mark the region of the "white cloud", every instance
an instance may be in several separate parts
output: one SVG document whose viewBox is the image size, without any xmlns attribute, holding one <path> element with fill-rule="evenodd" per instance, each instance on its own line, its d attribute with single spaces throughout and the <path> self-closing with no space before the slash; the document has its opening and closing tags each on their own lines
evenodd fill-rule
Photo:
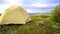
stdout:
<svg viewBox="0 0 60 34">
<path fill-rule="evenodd" d="M 8 4 L 13 5 L 18 5 L 22 6 L 22 4 L 23 0 L 6 0 L 8 1 Z M 20 1 L 20 3 L 18 2 Z"/>
<path fill-rule="evenodd" d="M 39 2 L 35 2 L 31 4 L 30 5 L 30 6 L 35 7 L 53 7 L 57 5 L 55 4 L 50 4 Z"/>
<path fill-rule="evenodd" d="M 36 4 L 32 4 L 31 6 L 38 7 L 47 7 L 47 4 L 35 3 Z"/>
<path fill-rule="evenodd" d="M 24 8 L 28 11 L 26 12 L 32 13 L 34 13 L 39 12 L 35 10 L 37 9 L 33 9 L 32 8 L 37 7 L 37 8 L 40 7 L 53 7 L 57 5 L 55 4 L 53 4 L 45 3 L 48 1 L 49 2 L 49 0 L 28 0 L 30 1 L 24 0 L 6 0 L 5 2 L 7 3 L 0 4 L 0 14 L 2 12 L 9 7 L 13 5 L 18 5 Z M 30 8 L 32 9 L 28 9 L 29 8 L 32 7 Z M 40 13 L 40 8 L 39 11 Z M 4 1 L 5 0 L 3 0 L 3 1 Z M 54 1 L 55 1 L 56 0 L 54 0 Z M 34 1 L 34 2 L 33 3 L 33 1 Z M 51 3 L 51 0 L 50 2 Z M 26 8 L 27 8 L 27 9 L 26 9 Z"/>
<path fill-rule="evenodd" d="M 1 13 L 5 10 L 11 6 L 12 5 L 6 4 L 2 5 L 0 5 L 0 13 Z"/>
<path fill-rule="evenodd" d="M 32 10 L 33 9 L 27 9 L 25 10 L 29 13 L 33 13 Z"/>
<path fill-rule="evenodd" d="M 8 8 L 13 5 L 17 5 L 22 6 L 22 4 L 23 0 L 10 0 L 6 0 L 7 2 L 8 3 L 0 4 L 0 13 L 1 13 Z M 21 3 L 18 2 L 20 1 Z"/>
<path fill-rule="evenodd" d="M 32 9 L 27 9 L 25 10 L 29 13 L 38 13 L 38 10 Z"/>
</svg>

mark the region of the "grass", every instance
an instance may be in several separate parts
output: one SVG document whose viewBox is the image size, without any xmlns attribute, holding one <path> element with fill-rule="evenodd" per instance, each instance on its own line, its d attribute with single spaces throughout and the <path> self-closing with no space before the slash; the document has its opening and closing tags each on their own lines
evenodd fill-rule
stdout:
<svg viewBox="0 0 60 34">
<path fill-rule="evenodd" d="M 16 25 L 18 24 L 12 25 L 14 24 L 0 26 L 0 34 L 52 34 L 52 32 L 51 28 L 52 30 L 51 25 L 52 21 L 51 21 L 47 18 L 50 18 L 50 13 L 49 16 L 48 14 L 46 18 L 46 15 L 39 15 L 31 16 L 32 20 L 32 21 L 27 23 L 24 25 Z M 54 30 L 53 29 L 53 31 L 54 31 Z"/>
</svg>

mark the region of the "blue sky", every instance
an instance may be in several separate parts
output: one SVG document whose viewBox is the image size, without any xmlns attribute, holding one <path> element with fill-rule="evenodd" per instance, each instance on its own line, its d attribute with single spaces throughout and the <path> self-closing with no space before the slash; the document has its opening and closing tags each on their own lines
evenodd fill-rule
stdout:
<svg viewBox="0 0 60 34">
<path fill-rule="evenodd" d="M 17 5 L 23 8 L 29 13 L 50 13 L 53 8 L 60 3 L 60 0 L 0 0 L 0 13 L 3 13 L 3 11 L 13 5 Z"/>
</svg>

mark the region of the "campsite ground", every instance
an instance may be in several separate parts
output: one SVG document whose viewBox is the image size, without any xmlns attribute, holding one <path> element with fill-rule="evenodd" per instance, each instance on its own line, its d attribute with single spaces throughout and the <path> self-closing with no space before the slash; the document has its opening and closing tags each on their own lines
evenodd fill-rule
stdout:
<svg viewBox="0 0 60 34">
<path fill-rule="evenodd" d="M 52 27 L 51 29 L 51 23 L 53 22 L 49 19 L 51 16 L 51 14 L 38 14 L 36 15 L 32 16 L 31 15 L 32 21 L 27 23 L 24 25 L 15 25 L 17 24 L 13 25 L 6 25 L 0 26 L 0 34 L 52 34 L 56 31 L 54 31 Z M 56 30 L 57 32 L 55 33 L 60 32 Z M 58 34 L 59 34 L 60 33 L 58 33 Z"/>
</svg>

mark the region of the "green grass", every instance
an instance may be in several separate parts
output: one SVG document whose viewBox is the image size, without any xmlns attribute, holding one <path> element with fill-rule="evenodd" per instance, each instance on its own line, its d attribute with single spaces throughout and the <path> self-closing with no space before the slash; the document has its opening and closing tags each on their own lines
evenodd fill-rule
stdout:
<svg viewBox="0 0 60 34">
<path fill-rule="evenodd" d="M 38 24 L 31 22 L 29 23 L 28 23 L 24 25 L 16 25 L 4 26 L 0 26 L 0 34 L 14 34 L 12 33 L 17 34 L 43 34 L 47 33 L 43 30 L 45 30 L 44 27 L 42 27 L 40 28 Z"/>
<path fill-rule="evenodd" d="M 44 15 L 49 17 L 43 17 L 45 16 L 41 17 L 41 15 L 39 15 L 31 16 L 32 20 L 32 21 L 27 23 L 23 25 L 10 25 L 4 26 L 0 26 L 0 34 L 52 34 L 54 30 L 51 30 L 54 28 L 51 28 L 52 22 L 54 22 L 48 19 L 49 18 L 51 17 L 49 15 L 51 14 L 47 15 Z M 55 30 L 58 32 L 60 31 Z M 43 23 L 41 23 L 42 20 Z"/>
</svg>

